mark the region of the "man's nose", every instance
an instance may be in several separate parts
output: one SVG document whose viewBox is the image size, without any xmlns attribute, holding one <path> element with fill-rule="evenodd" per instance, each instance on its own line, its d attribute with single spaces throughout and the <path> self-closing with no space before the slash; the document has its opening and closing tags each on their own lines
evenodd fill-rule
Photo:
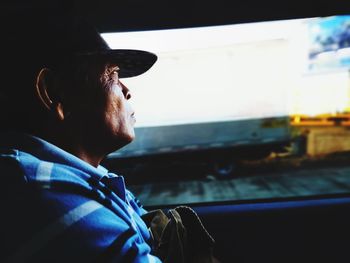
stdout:
<svg viewBox="0 0 350 263">
<path fill-rule="evenodd" d="M 122 86 L 122 91 L 125 98 L 125 99 L 129 100 L 131 98 L 131 94 L 129 89 L 121 82 L 120 81 L 121 88 Z"/>
</svg>

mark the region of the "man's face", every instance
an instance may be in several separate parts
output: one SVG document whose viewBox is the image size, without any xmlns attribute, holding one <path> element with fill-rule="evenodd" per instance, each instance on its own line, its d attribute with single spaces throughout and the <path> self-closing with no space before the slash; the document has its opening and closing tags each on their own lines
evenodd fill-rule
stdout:
<svg viewBox="0 0 350 263">
<path fill-rule="evenodd" d="M 129 89 L 119 80 L 118 73 L 118 66 L 114 65 L 107 65 L 104 72 L 101 77 L 102 89 L 102 106 L 103 124 L 105 127 L 107 137 L 111 136 L 111 140 L 116 140 L 116 143 L 122 143 L 123 145 L 131 142 L 135 138 L 134 125 L 136 121 L 134 112 L 129 102 L 131 95 Z"/>
<path fill-rule="evenodd" d="M 129 89 L 119 80 L 118 73 L 118 66 L 114 64 L 103 63 L 89 68 L 88 73 L 88 78 L 87 87 L 83 87 L 81 93 L 77 94 L 75 101 L 79 118 L 78 123 L 72 124 L 78 127 L 85 142 L 93 151 L 100 152 L 104 152 L 108 153 L 116 150 L 131 142 L 135 138 L 134 128 L 135 120 L 134 112 L 129 102 L 131 95 Z"/>
</svg>

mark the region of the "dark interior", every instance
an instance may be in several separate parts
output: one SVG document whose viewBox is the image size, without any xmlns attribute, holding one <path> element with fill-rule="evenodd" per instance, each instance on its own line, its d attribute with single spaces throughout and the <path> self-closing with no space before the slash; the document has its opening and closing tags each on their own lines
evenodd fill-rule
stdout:
<svg viewBox="0 0 350 263">
<path fill-rule="evenodd" d="M 205 0 L 189 0 L 166 1 L 159 0 L 143 1 L 135 0 L 123 1 L 103 0 L 99 1 L 67 0 L 54 0 L 50 1 L 36 0 L 29 1 L 19 0 L 6 0 L 0 2 L 1 17 L 4 21 L 21 12 L 46 12 L 57 13 L 57 10 L 62 10 L 85 16 L 96 25 L 101 32 L 160 29 L 215 25 L 264 21 L 286 19 L 349 14 L 350 10 L 350 5 L 348 1 L 338 0 L 329 1 L 323 0 L 312 2 L 284 0 L 286 1 L 270 0 L 250 0 L 246 1 L 224 0 L 211 1 Z"/>
<path fill-rule="evenodd" d="M 350 197 L 324 197 L 319 199 L 270 202 L 264 202 L 252 204 L 238 204 L 196 207 L 196 210 L 203 219 L 205 224 L 216 240 L 215 255 L 224 262 L 347 262 L 350 229 L 348 225 L 350 217 Z"/>
</svg>

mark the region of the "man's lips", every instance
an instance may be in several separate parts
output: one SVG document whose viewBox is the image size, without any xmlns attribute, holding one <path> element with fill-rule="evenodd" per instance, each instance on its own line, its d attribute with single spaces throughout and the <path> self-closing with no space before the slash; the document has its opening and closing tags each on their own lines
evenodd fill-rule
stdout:
<svg viewBox="0 0 350 263">
<path fill-rule="evenodd" d="M 136 121 L 135 113 L 134 111 L 131 115 L 131 117 L 134 121 L 135 123 Z"/>
</svg>

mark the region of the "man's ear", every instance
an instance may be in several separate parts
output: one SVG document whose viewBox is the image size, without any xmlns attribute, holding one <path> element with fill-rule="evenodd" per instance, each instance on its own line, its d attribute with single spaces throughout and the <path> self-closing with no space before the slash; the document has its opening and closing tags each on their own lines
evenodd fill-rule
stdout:
<svg viewBox="0 0 350 263">
<path fill-rule="evenodd" d="M 63 109 L 63 105 L 61 101 L 58 100 L 58 98 L 54 97 L 57 94 L 51 94 L 49 89 L 53 89 L 53 74 L 51 70 L 47 68 L 42 68 L 38 74 L 36 80 L 36 94 L 38 97 L 41 103 L 50 111 L 54 113 L 56 117 L 60 120 L 64 120 L 65 116 Z"/>
</svg>

